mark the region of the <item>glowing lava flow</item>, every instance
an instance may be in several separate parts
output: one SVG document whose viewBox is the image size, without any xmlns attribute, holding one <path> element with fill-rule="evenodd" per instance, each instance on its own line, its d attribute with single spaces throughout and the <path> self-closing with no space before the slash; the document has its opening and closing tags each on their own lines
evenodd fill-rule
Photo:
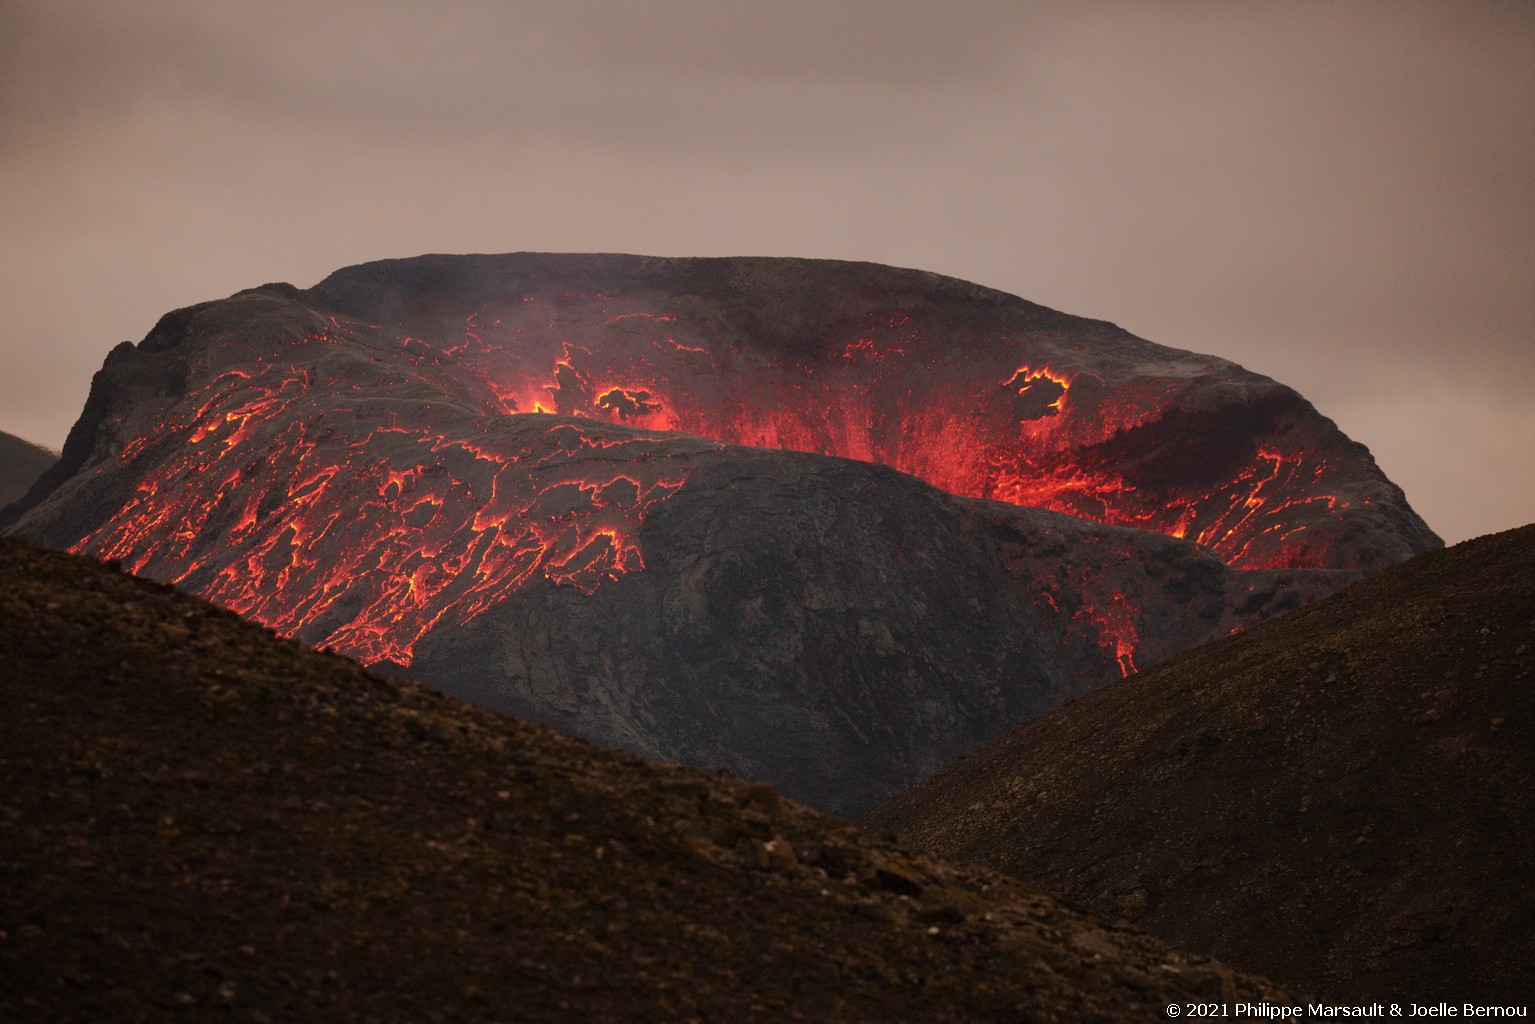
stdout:
<svg viewBox="0 0 1535 1024">
<path fill-rule="evenodd" d="M 1235 441 L 1183 436 L 1170 418 L 1199 383 L 1199 367 L 1106 380 L 1067 344 L 1054 342 L 1045 357 L 996 336 L 955 344 L 903 309 L 876 311 L 774 346 L 757 343 L 711 315 L 623 308 L 603 295 L 516 296 L 407 325 L 316 317 L 317 326 L 242 354 L 223 345 L 218 366 L 196 367 L 193 388 L 154 429 L 128 437 L 121 458 L 148 466 L 133 495 L 75 548 L 178 583 L 290 636 L 370 661 L 411 662 L 415 644 L 438 624 L 467 624 L 509 594 L 540 582 L 587 592 L 645 567 L 637 533 L 647 515 L 684 485 L 674 442 L 706 446 L 726 442 L 839 456 L 888 465 L 955 494 L 1044 508 L 1195 541 L 1239 568 L 1329 566 L 1329 539 L 1313 527 L 1352 509 L 1332 486 L 1338 468 L 1285 426 Z M 1057 609 L 1079 635 L 1092 635 L 1126 674 L 1133 671 L 1142 627 L 1135 602 L 1097 579 L 1069 584 L 1100 599 Z M 669 446 L 606 425 L 666 432 Z"/>
<path fill-rule="evenodd" d="M 600 302 L 585 332 L 561 316 L 540 325 L 522 321 L 511 336 L 488 331 L 461 353 L 469 373 L 490 383 L 497 400 L 509 409 L 559 412 L 652 430 L 675 431 L 732 443 L 839 456 L 890 465 L 952 493 L 1059 511 L 1083 518 L 1186 538 L 1208 547 L 1234 567 L 1258 568 L 1326 565 L 1326 542 L 1306 534 L 1317 513 L 1349 506 L 1327 488 L 1331 468 L 1325 459 L 1276 438 L 1250 451 L 1240 470 L 1215 474 L 1211 482 L 1167 487 L 1129 472 L 1134 460 L 1110 454 L 1121 440 L 1155 428 L 1191 385 L 1187 377 L 1133 379 L 1109 388 L 1091 374 L 1046 361 L 1015 361 L 983 374 L 968 366 L 942 372 L 943 357 L 912 316 L 900 311 L 874 314 L 804 354 L 753 351 L 741 343 L 726 344 L 673 313 L 622 310 Z M 1124 597 L 1085 614 L 1124 671 L 1131 671 L 1138 642 L 1135 609 Z M 1173 435 L 1161 442 L 1176 456 L 1183 441 Z"/>
<path fill-rule="evenodd" d="M 405 421 L 386 401 L 347 409 L 304 370 L 268 363 L 218 376 L 183 403 L 190 415 L 122 453 L 129 460 L 160 444 L 175 452 L 154 468 L 121 510 L 76 548 L 166 578 L 287 635 L 370 662 L 411 663 L 414 644 L 438 623 L 466 624 L 513 591 L 540 580 L 585 591 L 645 567 L 635 533 L 647 513 L 683 486 L 681 473 L 668 470 L 653 438 L 601 438 L 576 425 L 520 417 L 487 419 L 475 437 L 452 438 L 427 416 Z"/>
<path fill-rule="evenodd" d="M 1119 439 L 1160 422 L 1190 385 L 1184 378 L 1137 380 L 1107 390 L 1095 380 L 1091 398 L 1078 399 L 1079 373 L 1042 363 L 1015 363 L 986 380 L 972 372 L 944 375 L 929 369 L 928 343 L 904 313 L 877 317 L 815 358 L 765 358 L 710 343 L 671 315 L 633 311 L 606 315 L 598 336 L 573 337 L 559 319 L 538 330 L 518 326 L 515 338 L 488 338 L 462 353 L 467 371 L 490 383 L 498 402 L 508 410 L 554 412 L 762 447 L 782 448 L 884 463 L 957 494 L 1055 510 L 1106 523 L 1151 530 L 1205 544 L 1236 568 L 1301 567 L 1326 564 L 1318 542 L 1301 536 L 1316 512 L 1351 506 L 1326 488 L 1333 467 L 1303 447 L 1283 448 L 1277 438 L 1250 452 L 1243 467 L 1208 484 L 1170 489 L 1127 476 L 1125 459 L 1105 454 Z"/>
</svg>

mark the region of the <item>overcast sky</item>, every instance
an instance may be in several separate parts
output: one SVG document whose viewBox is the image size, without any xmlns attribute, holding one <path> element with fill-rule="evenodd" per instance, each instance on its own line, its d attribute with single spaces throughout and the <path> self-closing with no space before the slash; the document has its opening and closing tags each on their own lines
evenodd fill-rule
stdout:
<svg viewBox="0 0 1535 1024">
<path fill-rule="evenodd" d="M 1371 452 L 1434 528 L 1450 542 L 1535 520 L 1535 3 L 1098 2 L 1094 3 L 689 0 L 385 3 L 0 0 L 0 428 L 57 448 L 83 405 L 91 376 L 113 343 L 141 339 L 162 312 L 273 280 L 308 286 L 342 265 L 427 252 L 611 251 L 664 255 L 784 255 L 868 260 L 964 277 L 1075 314 L 1110 320 L 1151 341 L 1223 356 L 1294 386 Z"/>
</svg>

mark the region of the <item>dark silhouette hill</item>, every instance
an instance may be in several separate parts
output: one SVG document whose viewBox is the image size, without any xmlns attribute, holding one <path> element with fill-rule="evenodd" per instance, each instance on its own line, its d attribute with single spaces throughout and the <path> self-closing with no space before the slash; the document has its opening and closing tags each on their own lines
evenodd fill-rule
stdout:
<svg viewBox="0 0 1535 1024">
<path fill-rule="evenodd" d="M 92 562 L 6 538 L 0 542 L 0 1020 L 14 1022 L 66 1020 L 423 1021 L 1124 1021 L 1158 1020 L 1170 1001 L 1281 1000 L 1275 988 L 1125 929 L 1106 927 L 1013 880 L 912 855 L 780 798 L 772 787 L 655 764 L 471 706 L 280 639 L 200 600 Z"/>
<path fill-rule="evenodd" d="M 1535 525 L 1464 543 L 1370 576 L 1333 597 L 1228 639 L 1199 648 L 1012 731 L 862 819 L 932 853 L 1005 870 L 1097 912 L 1129 919 L 1171 941 L 1336 999 L 1523 1003 L 1535 996 L 1535 614 Z"/>
<path fill-rule="evenodd" d="M 39 446 L 4 432 L 0 432 L 0 509 L 21 498 L 44 473 L 58 461 L 58 456 Z"/>
<path fill-rule="evenodd" d="M 1113 328 L 949 278 L 870 265 L 801 260 L 687 260 L 522 254 L 388 261 L 340 271 L 308 291 L 274 284 L 166 315 L 144 341 L 111 352 L 56 467 L 0 521 L 41 543 L 121 562 L 132 572 L 179 585 L 305 643 L 409 673 L 446 691 L 652 757 L 764 779 L 823 810 L 859 814 L 995 735 L 1099 684 L 1332 591 L 1361 572 L 1439 545 L 1366 453 L 1290 389 L 1222 360 L 1160 347 Z"/>
</svg>

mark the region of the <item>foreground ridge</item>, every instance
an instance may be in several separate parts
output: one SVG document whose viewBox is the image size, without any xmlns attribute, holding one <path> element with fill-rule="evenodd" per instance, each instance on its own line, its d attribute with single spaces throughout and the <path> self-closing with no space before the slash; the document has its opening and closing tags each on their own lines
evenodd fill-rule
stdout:
<svg viewBox="0 0 1535 1024">
<path fill-rule="evenodd" d="M 241 1020 L 746 1020 L 1128 1021 L 1158 1019 L 1173 1000 L 1283 1000 L 1275 987 L 1122 928 L 1104 926 L 1015 881 L 913 855 L 780 798 L 772 787 L 648 763 L 369 672 L 340 657 L 309 652 L 196 599 L 76 557 L 3 538 L 0 556 L 0 894 L 0 1016 L 9 1021 L 160 1019 L 176 1010 L 236 1012 Z"/>
<path fill-rule="evenodd" d="M 1535 525 L 1460 544 L 1380 572 L 1323 601 L 1231 638 L 1187 652 L 1126 683 L 1111 686 L 1001 737 L 862 819 L 928 852 L 1014 873 L 1099 912 L 1123 916 L 1181 946 L 1216 955 L 1302 989 L 1355 1000 L 1524 1002 L 1535 999 L 1535 890 L 1528 882 L 1535 870 L 1535 634 Z"/>
</svg>

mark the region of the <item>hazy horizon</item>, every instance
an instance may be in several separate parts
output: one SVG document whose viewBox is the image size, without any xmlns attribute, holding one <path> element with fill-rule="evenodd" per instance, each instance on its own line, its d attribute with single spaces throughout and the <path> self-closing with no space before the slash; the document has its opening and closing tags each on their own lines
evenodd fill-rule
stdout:
<svg viewBox="0 0 1535 1024">
<path fill-rule="evenodd" d="M 1526 4 L 880 3 L 448 3 L 432 6 L 270 3 L 251 9 L 164 0 L 127 6 L 0 0 L 0 234 L 1 341 L 0 429 L 58 449 L 110 347 L 141 338 L 164 312 L 274 280 L 307 287 L 344 265 L 429 252 L 594 251 L 670 256 L 761 255 L 867 260 L 961 277 L 1076 315 L 1108 320 L 1156 343 L 1221 356 L 1294 387 L 1371 453 L 1447 543 L 1535 520 L 1535 9 Z"/>
</svg>

